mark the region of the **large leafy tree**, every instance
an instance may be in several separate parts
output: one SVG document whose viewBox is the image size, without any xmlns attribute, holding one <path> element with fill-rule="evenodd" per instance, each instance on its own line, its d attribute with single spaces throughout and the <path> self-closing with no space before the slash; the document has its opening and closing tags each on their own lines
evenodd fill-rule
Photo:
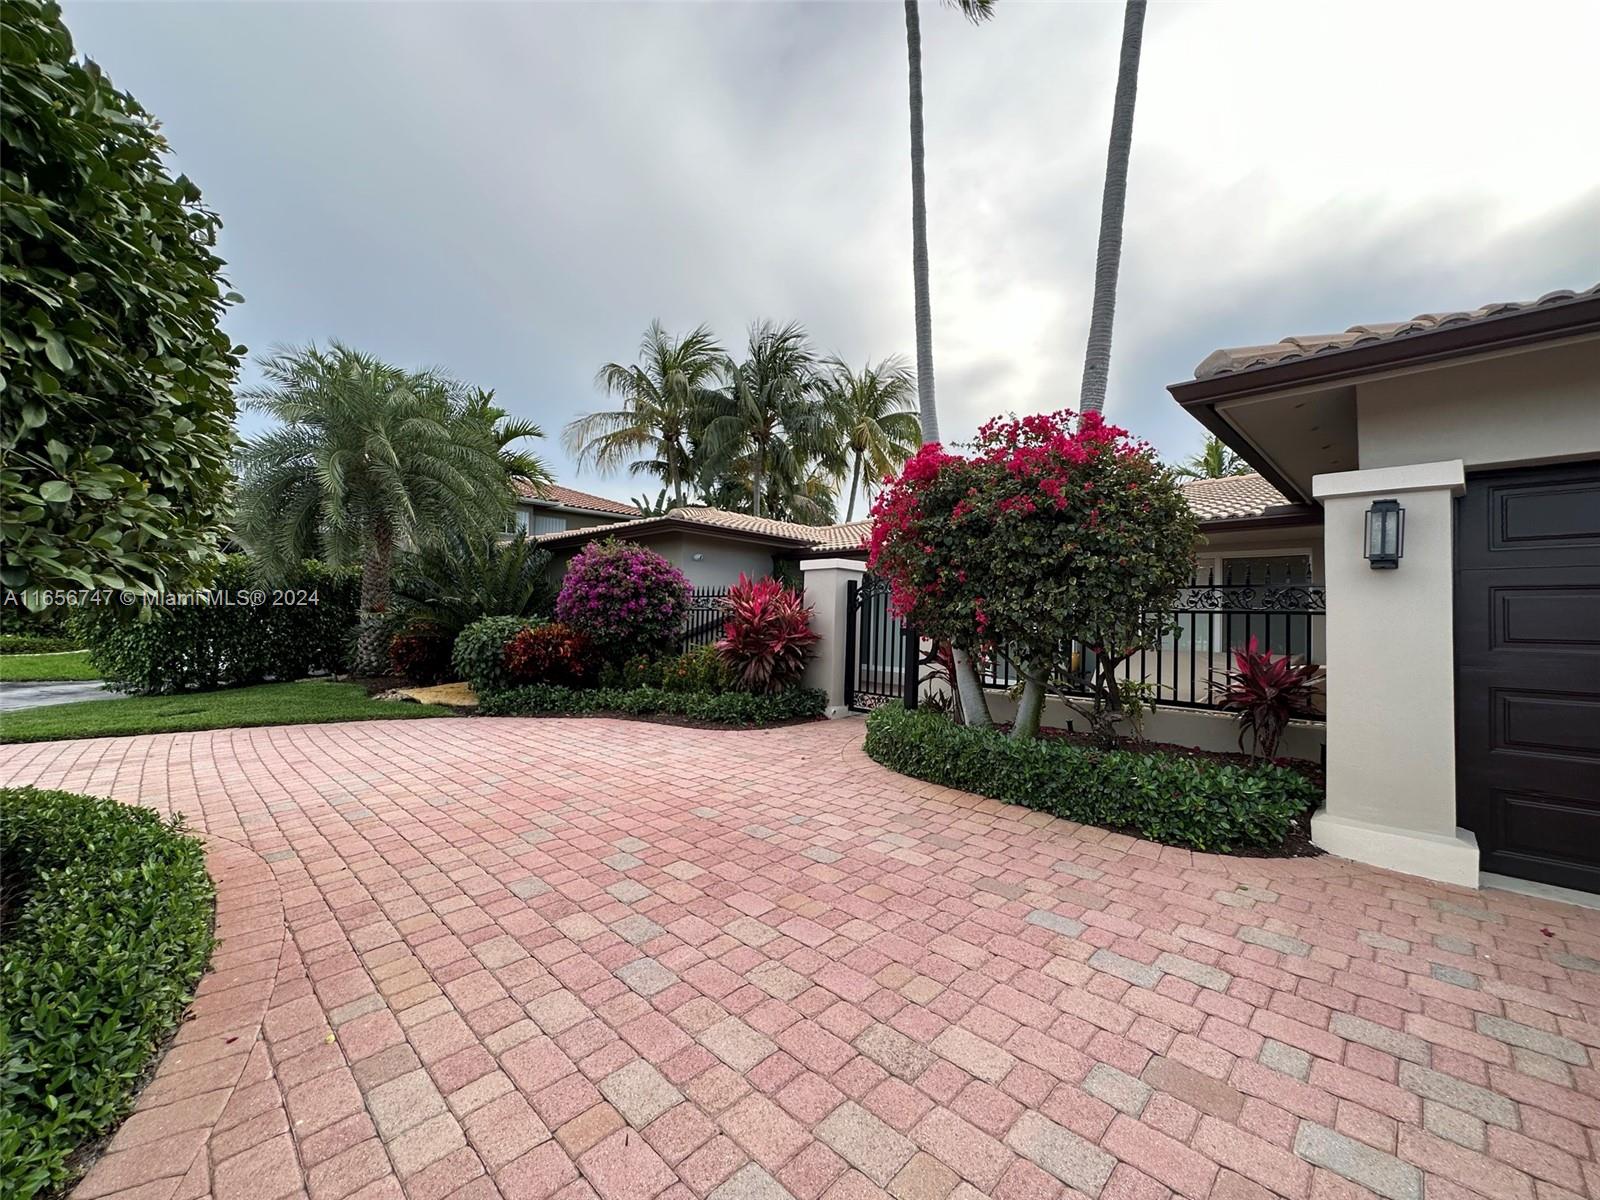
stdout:
<svg viewBox="0 0 1600 1200">
<path fill-rule="evenodd" d="M 1128 172 L 1146 0 L 1127 0 L 1103 193 L 1091 318 L 1080 395 L 1080 410 L 1085 414 L 1103 411 L 1109 372 L 1117 285 L 1120 263 Z"/>
<path fill-rule="evenodd" d="M 1201 450 L 1173 468 L 1174 475 L 1182 478 L 1197 479 L 1221 478 L 1251 473 L 1252 468 L 1240 456 L 1214 435 L 1208 435 Z"/>
<path fill-rule="evenodd" d="M 275 427 L 247 443 L 241 455 L 242 479 L 238 502 L 240 537 L 272 567 L 280 569 L 308 556 L 361 564 L 363 570 L 357 668 L 371 673 L 384 667 L 383 618 L 390 606 L 395 555 L 400 547 L 425 545 L 441 532 L 483 533 L 501 528 L 512 504 L 511 473 L 548 483 L 549 476 L 539 461 L 507 444 L 511 437 L 537 436 L 538 428 L 508 421 L 489 396 L 434 371 L 408 371 L 334 342 L 326 351 L 315 346 L 281 351 L 260 363 L 266 382 L 244 393 L 247 404 L 274 419 Z"/>
<path fill-rule="evenodd" d="M 850 482 L 845 520 L 852 521 L 857 495 L 861 485 L 897 472 L 919 444 L 920 434 L 914 376 L 903 360 L 896 356 L 875 364 L 868 362 L 858 371 L 839 359 L 830 360 L 822 387 L 823 419 L 830 436 L 845 447 L 850 463 Z"/>
<path fill-rule="evenodd" d="M 233 346 L 218 324 L 230 299 L 214 247 L 221 221 L 203 206 L 197 186 L 162 165 L 167 146 L 154 119 L 91 62 L 79 61 L 54 0 L 6 0 L 3 19 L 4 102 L 0 110 L 0 321 L 4 395 L 0 431 L 0 527 L 5 544 L 0 579 L 7 587 L 168 589 L 216 563 L 234 442 L 232 386 L 243 348 Z"/>
<path fill-rule="evenodd" d="M 625 467 L 632 473 L 652 475 L 663 482 L 673 504 L 684 504 L 686 487 L 693 481 L 692 443 L 710 405 L 710 395 L 717 387 L 725 355 L 704 324 L 683 337 L 672 336 L 655 320 L 644 333 L 635 364 L 607 363 L 597 373 L 596 386 L 619 401 L 619 408 L 582 415 L 564 428 L 564 443 L 580 465 L 591 464 L 604 474 Z"/>
<path fill-rule="evenodd" d="M 1088 671 L 1094 700 L 1088 716 L 1104 729 L 1121 707 L 1115 672 L 1133 654 L 1154 644 L 1164 631 L 1163 613 L 1190 576 L 1196 522 L 1178 487 L 1147 445 L 1090 413 L 1074 431 L 1071 412 L 986 423 L 969 457 L 926 446 L 874 506 L 869 565 L 891 582 L 893 605 L 923 629 L 972 653 L 990 647 L 1005 651 L 1026 678 L 1013 736 L 1036 735 L 1046 686 L 1064 676 Z"/>
<path fill-rule="evenodd" d="M 804 328 L 794 321 L 782 326 L 760 321 L 750 328 L 745 356 L 742 361 L 725 360 L 723 371 L 725 386 L 704 429 L 703 446 L 714 471 L 733 463 L 749 490 L 752 516 L 767 516 L 767 489 L 775 479 L 801 487 L 814 466 L 833 468 L 841 465 L 840 447 L 826 439 L 818 394 L 820 377 L 818 360 Z"/>
</svg>

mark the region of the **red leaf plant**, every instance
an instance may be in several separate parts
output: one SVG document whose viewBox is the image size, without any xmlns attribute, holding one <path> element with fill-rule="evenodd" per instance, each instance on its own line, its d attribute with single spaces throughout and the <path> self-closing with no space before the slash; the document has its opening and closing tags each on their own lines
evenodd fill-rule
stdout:
<svg viewBox="0 0 1600 1200">
<path fill-rule="evenodd" d="M 521 630 L 507 643 L 504 653 L 504 667 L 516 684 L 551 684 L 569 687 L 585 687 L 591 680 L 597 665 L 597 657 L 591 639 L 564 624 L 553 623 Z"/>
<path fill-rule="evenodd" d="M 1253 756 L 1275 758 L 1280 737 L 1291 719 L 1317 717 L 1319 688 L 1325 676 L 1322 667 L 1311 663 L 1295 663 L 1291 658 L 1260 649 L 1253 635 L 1245 647 L 1233 650 L 1233 670 L 1219 671 L 1211 689 L 1221 708 L 1239 713 L 1240 728 L 1239 745 L 1244 750 L 1246 734 L 1253 734 Z"/>
<path fill-rule="evenodd" d="M 751 580 L 742 573 L 723 601 L 728 614 L 723 636 L 716 648 L 730 669 L 736 686 L 744 692 L 774 693 L 800 682 L 811 647 L 820 639 L 809 627 L 811 611 L 797 592 L 771 577 Z"/>
</svg>

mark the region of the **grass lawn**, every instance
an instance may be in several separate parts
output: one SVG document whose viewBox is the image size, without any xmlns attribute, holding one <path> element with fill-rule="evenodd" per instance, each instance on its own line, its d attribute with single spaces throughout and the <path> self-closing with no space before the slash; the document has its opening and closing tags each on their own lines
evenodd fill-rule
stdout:
<svg viewBox="0 0 1600 1200">
<path fill-rule="evenodd" d="M 61 652 L 9 655 L 0 655 L 0 682 L 73 681 L 92 681 L 100 678 L 90 664 L 87 650 Z"/>
<path fill-rule="evenodd" d="M 20 742 L 287 724 L 334 722 L 378 718 L 428 718 L 454 715 L 445 707 L 370 699 L 359 684 L 326 682 L 303 682 L 264 685 L 205 693 L 98 700 L 25 709 L 0 716 L 0 742 Z"/>
</svg>

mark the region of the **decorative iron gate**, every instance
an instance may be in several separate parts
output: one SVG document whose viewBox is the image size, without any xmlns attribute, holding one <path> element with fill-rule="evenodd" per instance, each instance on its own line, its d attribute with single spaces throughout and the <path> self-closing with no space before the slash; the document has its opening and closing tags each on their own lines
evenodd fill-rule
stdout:
<svg viewBox="0 0 1600 1200">
<path fill-rule="evenodd" d="M 915 630 L 901 622 L 889 609 L 889 584 L 868 575 L 864 580 L 847 582 L 847 618 L 845 626 L 845 702 L 851 710 L 864 712 L 889 701 L 901 700 L 907 708 L 916 708 L 919 677 L 919 638 Z"/>
</svg>

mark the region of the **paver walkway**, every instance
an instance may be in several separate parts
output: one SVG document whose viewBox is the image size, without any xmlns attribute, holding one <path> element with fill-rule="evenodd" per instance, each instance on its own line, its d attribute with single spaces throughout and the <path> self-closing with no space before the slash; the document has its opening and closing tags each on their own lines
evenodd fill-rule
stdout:
<svg viewBox="0 0 1600 1200">
<path fill-rule="evenodd" d="M 898 778 L 864 759 L 856 721 L 755 732 L 702 731 L 604 720 L 469 720 L 227 731 L 0 748 L 0 778 L 109 794 L 184 813 L 209 834 L 227 908 L 220 971 L 206 982 L 225 1008 L 192 1023 L 78 1196 L 391 1198 L 812 1200 L 1166 1196 L 1541 1200 L 1600 1194 L 1600 913 L 1502 893 L 1450 889 L 1328 858 L 1295 861 L 1222 859 L 1167 849 Z"/>
</svg>

